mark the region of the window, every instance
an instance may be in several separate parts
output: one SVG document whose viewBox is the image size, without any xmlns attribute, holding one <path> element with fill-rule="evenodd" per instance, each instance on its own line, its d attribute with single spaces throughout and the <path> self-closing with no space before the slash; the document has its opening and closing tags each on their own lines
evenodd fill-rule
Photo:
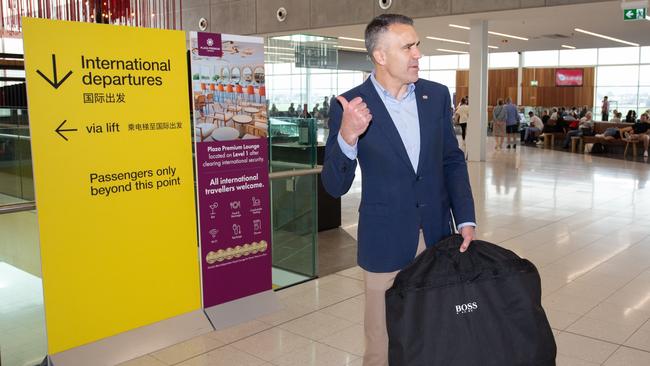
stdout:
<svg viewBox="0 0 650 366">
<path fill-rule="evenodd" d="M 443 71 L 430 71 L 429 76 L 429 80 L 437 82 L 442 84 L 446 86 L 455 88 L 456 80 L 456 70 L 445 70 Z"/>
<path fill-rule="evenodd" d="M 536 51 L 524 52 L 524 67 L 550 67 L 558 65 L 559 51 L 555 50 L 550 51 Z"/>
<path fill-rule="evenodd" d="M 429 56 L 429 68 L 433 70 L 438 69 L 438 70 L 443 69 L 457 69 L 459 62 L 457 55 L 439 55 L 435 56 Z"/>
<path fill-rule="evenodd" d="M 639 102 L 638 108 L 639 106 L 639 112 L 643 113 L 644 112 L 649 109 L 650 109 L 650 87 L 640 87 L 639 90 Z"/>
<path fill-rule="evenodd" d="M 420 58 L 419 63 L 419 68 L 422 70 L 426 70 L 430 68 L 430 61 L 429 61 L 431 57 L 429 56 L 424 56 Z"/>
<path fill-rule="evenodd" d="M 572 66 L 593 65 L 597 65 L 598 49 L 575 49 L 573 50 L 559 50 L 559 66 Z"/>
<path fill-rule="evenodd" d="M 336 77 L 336 73 L 332 74 L 331 69 L 329 74 L 312 74 L 310 77 L 310 84 L 309 84 L 311 88 L 328 89 L 332 88 L 333 83 L 332 82 L 332 76 Z"/>
<path fill-rule="evenodd" d="M 3 38 L 1 39 L 2 49 L 3 53 L 21 54 L 25 53 L 23 51 L 23 42 L 22 38 Z"/>
<path fill-rule="evenodd" d="M 632 65 L 630 66 L 599 66 L 596 71 L 597 75 L 596 82 L 598 86 L 637 86 L 639 78 L 639 65 Z"/>
<path fill-rule="evenodd" d="M 489 62 L 488 63 L 488 68 L 510 68 L 515 67 L 515 68 L 519 66 L 519 54 L 516 52 L 503 52 L 499 53 L 490 53 L 488 57 Z"/>
<path fill-rule="evenodd" d="M 650 46 L 644 46 L 646 47 L 641 47 L 641 63 L 650 63 Z"/>
<path fill-rule="evenodd" d="M 469 69 L 469 54 L 464 54 L 466 55 L 461 55 L 457 56 L 458 58 L 458 69 Z"/>
<path fill-rule="evenodd" d="M 641 65 L 640 67 L 639 80 L 639 85 L 644 86 L 650 86 L 650 65 Z"/>
<path fill-rule="evenodd" d="M 598 59 L 599 65 L 631 64 L 637 64 L 639 60 L 639 47 L 618 47 L 616 48 L 600 48 L 598 51 Z"/>
<path fill-rule="evenodd" d="M 625 115 L 628 109 L 637 110 L 637 87 L 600 86 L 596 88 L 596 98 L 595 105 L 596 113 L 600 113 L 601 102 L 604 96 L 607 96 L 610 103 L 610 110 L 617 109 Z"/>
</svg>

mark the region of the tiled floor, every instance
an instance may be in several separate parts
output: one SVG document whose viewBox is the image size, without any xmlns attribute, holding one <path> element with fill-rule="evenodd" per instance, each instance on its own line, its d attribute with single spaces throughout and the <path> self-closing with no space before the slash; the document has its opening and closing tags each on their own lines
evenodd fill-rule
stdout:
<svg viewBox="0 0 650 366">
<path fill-rule="evenodd" d="M 650 224 L 650 192 L 646 187 L 650 166 L 643 162 L 632 162 L 530 147 L 519 147 L 516 151 L 489 152 L 487 163 L 468 163 L 477 209 L 480 238 L 500 244 L 533 261 L 539 268 L 543 283 L 543 303 L 555 333 L 558 347 L 558 365 L 650 366 Z M 124 364 L 129 366 L 198 365 L 360 365 L 363 351 L 363 291 L 361 269 L 355 267 L 279 292 L 285 310 L 238 326 L 206 335 Z M 356 238 L 357 207 L 360 195 L 360 182 L 356 181 L 342 203 L 343 229 Z"/>
<path fill-rule="evenodd" d="M 530 147 L 518 147 L 516 151 L 488 151 L 488 162 L 468 164 L 476 203 L 480 238 L 500 244 L 533 261 L 541 271 L 543 290 L 543 303 L 555 333 L 558 346 L 558 365 L 650 366 L 650 192 L 646 187 L 650 172 L 650 166 L 642 161 L 632 162 Z M 123 364 L 127 366 L 301 365 L 361 366 L 363 348 L 363 289 L 361 269 L 355 267 L 277 292 L 285 309 L 231 328 L 210 333 Z M 360 182 L 356 181 L 342 203 L 342 228 L 354 238 L 356 234 L 357 209 L 360 195 Z"/>
</svg>

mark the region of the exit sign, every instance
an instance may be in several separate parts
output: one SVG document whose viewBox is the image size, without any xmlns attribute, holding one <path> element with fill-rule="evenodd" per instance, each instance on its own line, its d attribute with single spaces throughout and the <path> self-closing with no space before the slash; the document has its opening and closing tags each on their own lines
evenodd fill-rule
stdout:
<svg viewBox="0 0 650 366">
<path fill-rule="evenodd" d="M 637 20 L 641 19 L 645 19 L 646 15 L 646 9 L 644 8 L 638 8 L 636 9 L 625 9 L 623 10 L 624 18 L 625 21 Z"/>
</svg>

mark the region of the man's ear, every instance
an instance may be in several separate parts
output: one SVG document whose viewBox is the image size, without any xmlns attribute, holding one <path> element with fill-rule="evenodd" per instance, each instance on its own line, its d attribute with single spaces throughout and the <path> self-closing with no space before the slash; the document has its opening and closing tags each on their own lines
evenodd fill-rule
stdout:
<svg viewBox="0 0 650 366">
<path fill-rule="evenodd" d="M 386 56 L 385 51 L 380 47 L 375 48 L 375 49 L 372 54 L 374 59 L 377 64 L 384 66 L 386 63 Z"/>
</svg>

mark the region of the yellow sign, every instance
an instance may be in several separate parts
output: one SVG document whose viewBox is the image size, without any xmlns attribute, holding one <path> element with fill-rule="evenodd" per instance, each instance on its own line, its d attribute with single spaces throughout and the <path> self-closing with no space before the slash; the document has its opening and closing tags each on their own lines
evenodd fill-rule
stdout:
<svg viewBox="0 0 650 366">
<path fill-rule="evenodd" d="M 48 353 L 53 354 L 178 315 L 200 309 L 200 285 L 197 249 L 185 36 L 184 32 L 23 18 L 25 58 L 34 173 L 40 235 L 48 345 Z"/>
</svg>

